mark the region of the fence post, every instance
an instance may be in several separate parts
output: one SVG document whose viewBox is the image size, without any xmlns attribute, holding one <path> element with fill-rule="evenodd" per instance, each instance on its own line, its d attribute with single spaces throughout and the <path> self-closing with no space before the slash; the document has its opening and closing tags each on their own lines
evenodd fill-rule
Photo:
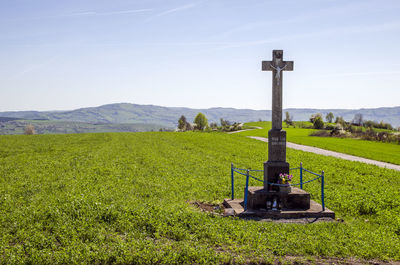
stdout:
<svg viewBox="0 0 400 265">
<path fill-rule="evenodd" d="M 322 171 L 321 178 L 321 198 L 322 206 L 322 210 L 325 211 L 324 193 L 324 171 Z"/>
<path fill-rule="evenodd" d="M 232 162 L 231 165 L 231 199 L 234 200 L 234 166 Z"/>
<path fill-rule="evenodd" d="M 300 162 L 300 188 L 303 189 L 303 173 L 302 162 Z"/>
<path fill-rule="evenodd" d="M 247 169 L 246 178 L 246 184 L 244 194 L 244 209 L 246 212 L 247 208 L 247 199 L 248 193 L 249 177 L 249 169 Z"/>
</svg>

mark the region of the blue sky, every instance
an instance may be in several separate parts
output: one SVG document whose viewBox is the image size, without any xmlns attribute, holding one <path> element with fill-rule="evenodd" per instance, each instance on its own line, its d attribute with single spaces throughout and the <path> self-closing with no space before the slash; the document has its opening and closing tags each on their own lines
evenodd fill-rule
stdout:
<svg viewBox="0 0 400 265">
<path fill-rule="evenodd" d="M 273 49 L 284 49 L 284 59 L 294 61 L 294 72 L 284 72 L 284 108 L 359 108 L 400 106 L 400 1 L 380 0 L 353 1 L 349 0 L 277 0 L 273 1 L 253 0 L 200 0 L 196 1 L 158 0 L 129 1 L 113 0 L 66 1 L 22 0 L 1 0 L 0 5 L 0 111 L 17 110 L 60 110 L 122 102 L 198 108 L 221 107 L 271 109 L 271 72 L 261 72 L 261 60 L 271 60 Z"/>
</svg>

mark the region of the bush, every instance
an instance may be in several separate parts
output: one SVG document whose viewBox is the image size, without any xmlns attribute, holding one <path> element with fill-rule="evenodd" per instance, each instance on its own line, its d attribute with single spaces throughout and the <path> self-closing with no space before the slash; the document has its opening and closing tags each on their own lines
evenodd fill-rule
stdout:
<svg viewBox="0 0 400 265">
<path fill-rule="evenodd" d="M 339 116 L 337 116 L 335 122 L 335 123 L 340 124 L 343 126 L 346 124 L 345 119 L 344 121 L 343 117 Z"/>
<path fill-rule="evenodd" d="M 331 136 L 331 132 L 324 130 L 317 130 L 319 131 L 314 131 L 314 132 L 309 135 L 311 136 L 327 137 L 329 137 Z"/>
<path fill-rule="evenodd" d="M 340 136 L 344 134 L 345 134 L 345 132 L 342 125 L 339 123 L 337 123 L 335 127 L 331 130 L 331 135 L 334 136 Z"/>
<path fill-rule="evenodd" d="M 329 124 L 324 128 L 327 130 L 331 130 L 335 129 L 335 126 L 330 124 Z"/>
<path fill-rule="evenodd" d="M 389 123 L 385 123 L 382 121 L 379 123 L 374 121 L 368 120 L 363 123 L 363 126 L 368 128 L 369 127 L 377 128 L 382 129 L 393 130 L 393 128 L 391 124 Z"/>
<path fill-rule="evenodd" d="M 313 127 L 313 128 L 318 129 L 323 129 L 324 127 L 324 123 L 321 116 L 317 116 L 314 118 Z"/>
<path fill-rule="evenodd" d="M 198 113 L 194 120 L 195 125 L 196 124 L 195 128 L 202 131 L 203 130 L 207 127 L 208 127 L 208 121 L 206 117 L 203 113 L 199 112 L 201 113 Z"/>
<path fill-rule="evenodd" d="M 328 123 L 332 123 L 334 116 L 332 112 L 329 112 L 326 116 L 326 120 Z"/>
<path fill-rule="evenodd" d="M 185 116 L 183 114 L 178 121 L 178 129 L 183 130 L 183 131 L 186 130 L 186 125 L 187 121 Z"/>
<path fill-rule="evenodd" d="M 286 111 L 285 114 L 285 118 L 284 122 L 288 125 L 287 126 L 293 125 L 293 115 L 292 117 L 288 111 Z"/>
<path fill-rule="evenodd" d="M 317 118 L 320 118 L 322 122 L 322 114 L 321 113 L 317 113 L 312 115 L 311 114 L 310 121 L 312 123 L 314 123 Z"/>
</svg>

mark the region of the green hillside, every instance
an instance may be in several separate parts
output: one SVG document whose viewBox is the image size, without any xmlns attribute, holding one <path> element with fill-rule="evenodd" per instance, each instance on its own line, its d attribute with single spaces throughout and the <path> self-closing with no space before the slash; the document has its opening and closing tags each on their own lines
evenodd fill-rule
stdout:
<svg viewBox="0 0 400 265">
<path fill-rule="evenodd" d="M 386 143 L 370 141 L 358 139 L 346 138 L 324 137 L 309 136 L 315 129 L 291 128 L 283 128 L 287 133 L 287 141 L 300 144 L 318 147 L 324 149 L 348 154 L 385 162 L 396 164 L 400 164 L 400 145 L 395 143 Z M 237 135 L 246 136 L 255 136 L 268 137 L 268 130 L 271 129 L 271 122 L 255 122 L 251 123 L 246 123 L 245 126 L 254 126 L 261 127 L 264 129 L 259 129 L 241 132 L 237 133 Z"/>
<path fill-rule="evenodd" d="M 178 119 L 181 115 L 185 115 L 188 121 L 192 121 L 199 111 L 206 115 L 210 122 L 219 122 L 221 118 L 233 122 L 246 122 L 262 120 L 269 120 L 271 116 L 271 110 L 265 110 L 240 109 L 228 108 L 219 108 L 197 109 L 178 107 L 167 107 L 152 105 L 145 105 L 125 103 L 117 103 L 115 104 L 109 104 L 96 107 L 82 108 L 73 110 L 61 111 L 24 111 L 0 112 L 0 117 L 11 117 L 25 119 L 42 119 L 94 123 L 142 123 L 159 124 L 166 127 L 176 127 Z M 400 107 L 392 107 L 388 108 L 358 109 L 285 109 L 283 113 L 288 110 L 296 121 L 308 120 L 313 113 L 322 113 L 324 117 L 327 113 L 332 112 L 336 116 L 342 116 L 346 121 L 351 121 L 356 113 L 362 114 L 365 120 L 385 121 L 390 123 L 394 126 L 400 126 Z"/>
<path fill-rule="evenodd" d="M 226 218 L 201 211 L 187 202 L 192 201 L 220 203 L 230 195 L 230 163 L 243 167 L 260 168 L 267 157 L 267 144 L 238 135 L 229 135 L 221 133 L 116 133 L 16 136 L 0 136 L 0 263 L 7 264 L 102 264 L 106 263 L 129 264 L 190 264 L 272 262 L 279 260 L 289 262 L 312 260 L 329 257 L 383 260 L 400 260 L 400 172 L 289 149 L 287 153 L 288 161 L 292 166 L 302 162 L 306 168 L 316 172 L 326 170 L 326 203 L 344 222 L 302 224 L 247 221 L 234 218 Z M 305 188 L 313 194 L 313 199 L 319 201 L 319 183 L 313 181 Z M 243 194 L 244 179 L 238 177 L 235 193 Z"/>
<path fill-rule="evenodd" d="M 24 128 L 29 124 L 33 125 L 37 134 L 57 134 L 80 133 L 110 132 L 132 132 L 155 131 L 165 127 L 161 125 L 148 123 L 117 124 L 117 123 L 96 124 L 80 122 L 51 120 L 26 120 L 18 119 L 16 120 L 0 121 L 0 135 L 24 134 Z M 167 128 L 172 130 L 175 128 Z"/>
</svg>

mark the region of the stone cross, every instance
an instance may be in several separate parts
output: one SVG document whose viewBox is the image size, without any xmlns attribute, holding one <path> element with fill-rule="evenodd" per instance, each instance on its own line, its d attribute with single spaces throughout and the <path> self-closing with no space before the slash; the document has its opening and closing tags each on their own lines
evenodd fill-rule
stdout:
<svg viewBox="0 0 400 265">
<path fill-rule="evenodd" d="M 282 71 L 293 71 L 293 61 L 283 61 L 283 50 L 273 50 L 273 61 L 262 61 L 262 71 L 273 71 L 272 86 L 272 129 L 282 129 Z"/>
<path fill-rule="evenodd" d="M 293 71 L 293 61 L 283 61 L 283 50 L 273 50 L 273 57 L 272 61 L 262 61 L 262 71 L 273 71 L 272 86 L 272 128 L 268 133 L 268 161 L 264 163 L 264 189 L 279 191 L 279 187 L 266 184 L 269 183 L 274 183 L 278 182 L 280 173 L 289 173 L 289 165 L 286 161 L 286 132 L 282 130 L 282 81 L 283 75 L 282 71 Z"/>
</svg>

